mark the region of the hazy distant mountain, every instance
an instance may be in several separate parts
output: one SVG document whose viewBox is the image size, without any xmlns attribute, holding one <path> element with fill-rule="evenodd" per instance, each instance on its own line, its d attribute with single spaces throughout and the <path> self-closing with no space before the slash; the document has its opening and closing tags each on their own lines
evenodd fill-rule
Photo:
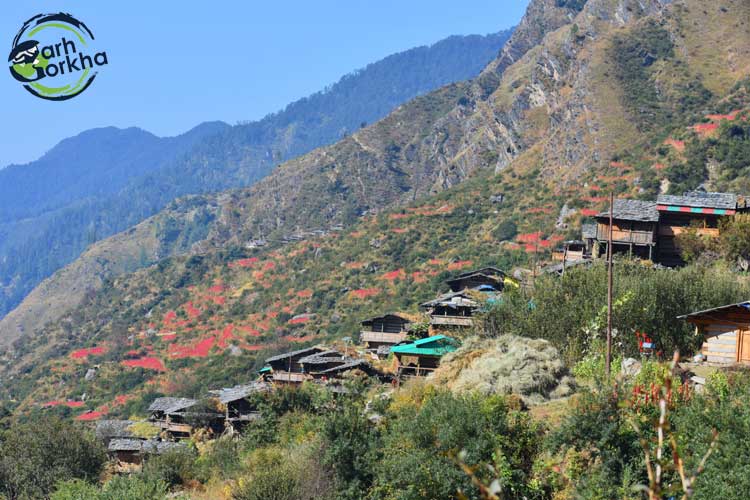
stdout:
<svg viewBox="0 0 750 500">
<path fill-rule="evenodd" d="M 0 318 L 10 310 L 43 279 L 78 256 L 89 244 L 128 228 L 162 209 L 174 198 L 193 193 L 203 193 L 250 185 L 266 175 L 276 164 L 337 140 L 369 123 L 380 119 L 397 106 L 416 96 L 433 90 L 443 85 L 473 77 L 494 57 L 511 34 L 509 30 L 488 36 L 453 36 L 428 47 L 424 46 L 393 55 L 348 75 L 327 89 L 292 103 L 283 110 L 258 121 L 231 126 L 221 123 L 206 123 L 179 137 L 162 139 L 137 128 L 123 130 L 108 128 L 91 130 L 61 142 L 40 159 L 25 165 L 12 165 L 0 171 Z M 131 264 L 136 267 L 150 260 L 145 258 Z"/>
</svg>

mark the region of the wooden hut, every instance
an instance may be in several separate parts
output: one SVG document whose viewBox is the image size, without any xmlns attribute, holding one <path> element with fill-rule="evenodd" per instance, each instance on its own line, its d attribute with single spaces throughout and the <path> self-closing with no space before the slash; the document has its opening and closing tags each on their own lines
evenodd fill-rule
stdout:
<svg viewBox="0 0 750 500">
<path fill-rule="evenodd" d="M 683 264 L 675 237 L 693 227 L 700 236 L 715 237 L 719 235 L 721 219 L 747 210 L 747 202 L 736 194 L 695 191 L 680 196 L 668 195 L 659 195 L 655 202 L 621 199 L 614 200 L 612 235 L 613 239 L 613 250 L 620 253 L 624 252 L 668 266 Z M 597 223 L 594 235 L 589 227 L 584 227 L 584 241 L 593 243 L 592 255 L 598 257 L 605 252 L 609 234 L 609 210 L 595 216 Z"/>
<path fill-rule="evenodd" d="M 254 382 L 249 384 L 235 386 L 231 388 L 225 388 L 218 390 L 210 391 L 210 393 L 216 397 L 225 411 L 224 418 L 226 429 L 232 432 L 239 431 L 250 422 L 261 418 L 261 413 L 251 400 L 250 396 L 262 392 L 267 392 L 271 390 L 271 386 L 263 382 Z"/>
<path fill-rule="evenodd" d="M 701 351 L 707 361 L 717 363 L 728 364 L 740 362 L 745 363 L 750 363 L 750 301 L 746 301 L 688 314 L 678 317 L 695 325 L 698 332 L 703 335 L 704 341 Z"/>
<path fill-rule="evenodd" d="M 505 280 L 509 278 L 504 271 L 494 267 L 483 268 L 463 273 L 453 278 L 446 281 L 452 292 L 459 292 L 468 289 L 476 289 L 490 287 L 497 292 L 501 292 L 505 284 Z"/>
<path fill-rule="evenodd" d="M 301 383 L 310 378 L 304 371 L 300 361 L 302 358 L 326 351 L 326 349 L 319 347 L 309 347 L 311 348 L 302 349 L 274 356 L 266 359 L 266 363 L 271 369 L 271 380 L 275 383 L 287 384 L 288 383 Z"/>
<path fill-rule="evenodd" d="M 479 302 L 466 291 L 445 293 L 434 300 L 421 304 L 420 307 L 426 310 L 430 317 L 430 326 L 432 331 L 436 331 L 467 328 L 473 326 L 473 318 L 474 313 L 479 307 Z"/>
<path fill-rule="evenodd" d="M 437 368 L 443 355 L 456 350 L 458 347 L 458 341 L 450 337 L 443 335 L 438 335 L 421 339 L 409 344 L 400 345 L 392 348 L 391 351 L 395 356 L 398 362 L 398 377 L 426 376 Z"/>
<path fill-rule="evenodd" d="M 372 318 L 362 321 L 362 329 L 360 333 L 360 340 L 369 352 L 379 357 L 378 353 L 383 351 L 378 349 L 385 346 L 390 347 L 405 341 L 412 325 L 412 321 L 404 315 L 398 314 L 388 314 Z"/>
<path fill-rule="evenodd" d="M 130 472 L 138 470 L 146 459 L 151 455 L 160 455 L 171 451 L 185 448 L 184 443 L 171 442 L 152 439 L 148 440 L 136 438 L 118 438 L 110 441 L 107 450 L 108 455 L 115 463 L 116 468 L 120 472 Z"/>
<path fill-rule="evenodd" d="M 657 209 L 659 214 L 658 242 L 660 262 L 669 265 L 682 263 L 679 249 L 675 243 L 675 237 L 692 227 L 702 236 L 714 238 L 719 236 L 719 223 L 722 218 L 733 216 L 744 207 L 736 194 L 697 191 L 686 193 L 682 196 L 662 195 L 657 196 Z"/>
<path fill-rule="evenodd" d="M 654 260 L 659 216 L 655 202 L 624 199 L 615 199 L 612 216 L 612 239 L 614 252 L 626 253 L 646 259 Z M 597 229 L 596 240 L 598 244 L 594 252 L 598 256 L 600 248 L 605 255 L 609 237 L 609 226 L 610 212 L 606 211 L 595 216 L 597 223 Z"/>
<path fill-rule="evenodd" d="M 223 414 L 211 409 L 200 407 L 197 400 L 185 398 L 162 397 L 157 399 L 147 408 L 150 413 L 149 420 L 162 430 L 167 436 L 173 439 L 182 439 L 190 437 L 196 425 L 218 434 L 224 429 Z"/>
</svg>

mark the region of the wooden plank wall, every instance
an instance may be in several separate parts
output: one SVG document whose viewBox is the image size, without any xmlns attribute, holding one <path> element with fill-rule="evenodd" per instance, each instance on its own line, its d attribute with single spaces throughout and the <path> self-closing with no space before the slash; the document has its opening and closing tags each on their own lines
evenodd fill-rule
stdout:
<svg viewBox="0 0 750 500">
<path fill-rule="evenodd" d="M 706 340 L 703 345 L 702 352 L 706 357 L 709 362 L 724 363 L 734 363 L 737 359 L 737 326 L 724 324 L 710 324 L 704 326 L 703 331 L 706 336 Z"/>
</svg>

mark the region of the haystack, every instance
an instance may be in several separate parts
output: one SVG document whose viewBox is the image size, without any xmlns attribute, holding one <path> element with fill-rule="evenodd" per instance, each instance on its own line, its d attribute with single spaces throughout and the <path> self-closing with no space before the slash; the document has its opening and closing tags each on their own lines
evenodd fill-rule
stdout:
<svg viewBox="0 0 750 500">
<path fill-rule="evenodd" d="M 482 339 L 475 337 L 466 340 L 460 349 L 443 357 L 439 369 L 430 376 L 434 382 L 448 387 L 455 392 L 467 392 L 476 391 L 486 395 L 495 394 L 515 394 L 521 397 L 526 404 L 538 404 L 550 400 L 568 396 L 573 392 L 574 383 L 561 359 L 558 351 L 547 340 L 510 336 L 504 336 L 496 339 Z"/>
</svg>

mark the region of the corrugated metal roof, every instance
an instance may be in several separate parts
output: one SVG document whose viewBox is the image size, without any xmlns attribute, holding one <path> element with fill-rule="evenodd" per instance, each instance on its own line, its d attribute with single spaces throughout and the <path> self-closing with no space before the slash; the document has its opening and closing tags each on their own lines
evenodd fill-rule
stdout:
<svg viewBox="0 0 750 500">
<path fill-rule="evenodd" d="M 311 347 L 277 355 L 266 359 L 265 362 L 268 363 L 297 356 L 299 355 L 312 354 L 316 352 L 321 352 L 325 350 L 318 347 Z"/>
<path fill-rule="evenodd" d="M 726 305 L 704 310 L 690 313 L 682 316 L 678 316 L 678 319 L 686 319 L 699 316 L 706 314 L 715 312 L 736 307 L 741 307 L 750 310 L 750 301 L 745 301 L 737 303 Z"/>
<path fill-rule="evenodd" d="M 659 195 L 656 202 L 661 205 L 667 205 L 708 208 L 725 209 L 737 209 L 738 195 L 731 193 L 707 192 L 698 191 L 694 192 L 688 192 L 681 196 L 669 195 Z"/>
<path fill-rule="evenodd" d="M 188 408 L 195 405 L 197 401 L 192 399 L 186 398 L 165 397 L 161 397 L 154 400 L 147 410 L 151 412 L 158 411 L 169 413 Z"/>
<path fill-rule="evenodd" d="M 391 353 L 404 354 L 440 356 L 455 351 L 458 347 L 458 341 L 450 337 L 442 335 L 437 335 L 416 341 L 410 344 L 399 345 L 391 348 Z M 433 344 L 438 344 L 433 347 L 427 347 Z"/>
<path fill-rule="evenodd" d="M 656 206 L 657 202 L 624 199 L 614 199 L 614 205 L 613 218 L 617 220 L 627 220 L 645 222 L 658 222 L 659 218 L 659 214 Z M 596 218 L 609 217 L 609 210 L 597 214 Z"/>
</svg>

